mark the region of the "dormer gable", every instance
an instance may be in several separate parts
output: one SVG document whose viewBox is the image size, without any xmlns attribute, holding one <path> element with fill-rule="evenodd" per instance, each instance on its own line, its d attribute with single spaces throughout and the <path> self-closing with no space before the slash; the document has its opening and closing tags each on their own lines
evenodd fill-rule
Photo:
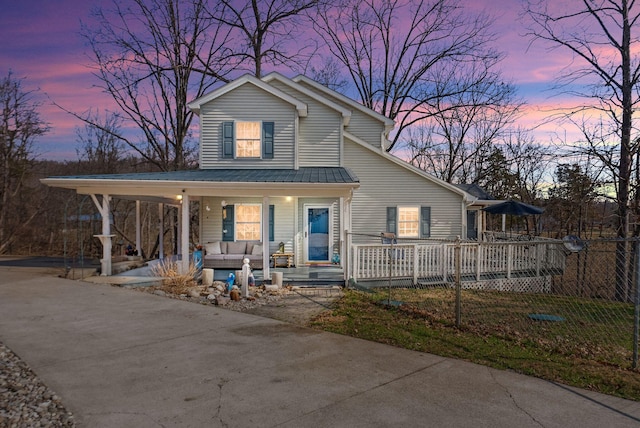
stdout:
<svg viewBox="0 0 640 428">
<path fill-rule="evenodd" d="M 326 106 L 339 112 L 342 116 L 344 126 L 348 126 L 352 115 L 350 110 L 343 107 L 327 98 L 323 97 L 317 93 L 310 90 L 304 86 L 299 84 L 277 72 L 272 72 L 262 78 L 263 82 L 269 83 L 277 81 L 305 95 Z"/>
<path fill-rule="evenodd" d="M 189 103 L 188 108 L 198 115 L 200 114 L 201 106 L 222 96 L 244 85 L 253 85 L 288 103 L 292 104 L 300 117 L 307 117 L 307 105 L 263 81 L 249 74 L 245 74 L 239 78 Z"/>
<path fill-rule="evenodd" d="M 290 80 L 296 83 L 304 83 L 304 84 L 312 87 L 319 92 L 323 93 L 330 97 L 334 98 L 347 105 L 351 108 L 356 109 L 365 114 L 383 123 L 387 133 L 391 131 L 395 126 L 395 122 L 391 119 L 359 103 L 354 100 L 339 93 L 303 75 L 299 75 Z"/>
</svg>

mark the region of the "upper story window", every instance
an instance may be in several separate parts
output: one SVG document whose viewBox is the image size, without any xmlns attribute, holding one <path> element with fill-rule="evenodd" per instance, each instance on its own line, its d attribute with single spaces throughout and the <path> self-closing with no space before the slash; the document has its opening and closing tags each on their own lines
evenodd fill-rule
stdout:
<svg viewBox="0 0 640 428">
<path fill-rule="evenodd" d="M 236 157 L 241 158 L 261 158 L 261 135 L 260 122 L 236 122 Z"/>
<path fill-rule="evenodd" d="M 274 122 L 223 122 L 222 155 L 223 158 L 256 158 L 269 159 L 273 158 L 274 148 Z"/>
</svg>

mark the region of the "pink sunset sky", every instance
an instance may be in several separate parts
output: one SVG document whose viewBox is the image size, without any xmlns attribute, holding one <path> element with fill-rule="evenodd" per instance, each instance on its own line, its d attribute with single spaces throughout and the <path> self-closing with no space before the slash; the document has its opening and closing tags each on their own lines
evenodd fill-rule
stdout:
<svg viewBox="0 0 640 428">
<path fill-rule="evenodd" d="M 0 76 L 6 76 L 11 69 L 15 77 L 24 78 L 23 90 L 38 90 L 43 104 L 39 111 L 42 117 L 50 126 L 50 132 L 38 139 L 35 149 L 40 159 L 71 160 L 76 159 L 77 138 L 75 129 L 82 126 L 81 122 L 53 105 L 52 101 L 79 114 L 93 108 L 101 111 L 112 108 L 112 101 L 93 86 L 97 83 L 91 74 L 88 50 L 79 34 L 81 20 L 87 21 L 92 7 L 101 2 L 94 0 L 0 0 Z M 497 18 L 494 31 L 498 36 L 496 47 L 506 53 L 506 57 L 501 66 L 505 77 L 516 85 L 520 95 L 528 104 L 526 113 L 518 123 L 526 128 L 539 125 L 544 115 L 540 110 L 561 106 L 562 98 L 552 96 L 552 92 L 546 91 L 556 76 L 557 71 L 566 65 L 567 59 L 558 50 L 549 54 L 539 42 L 530 47 L 529 40 L 522 35 L 524 31 L 518 20 L 521 4 L 521 0 L 469 0 L 470 8 L 484 10 Z M 540 142 L 545 142 L 563 131 L 552 125 L 545 125 L 538 128 L 535 135 Z"/>
</svg>

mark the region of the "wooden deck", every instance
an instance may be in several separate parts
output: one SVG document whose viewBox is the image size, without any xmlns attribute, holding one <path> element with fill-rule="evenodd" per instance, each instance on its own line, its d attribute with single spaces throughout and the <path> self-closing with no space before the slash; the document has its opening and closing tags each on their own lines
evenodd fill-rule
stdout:
<svg viewBox="0 0 640 428">
<path fill-rule="evenodd" d="M 473 287 L 471 283 L 516 284 L 518 279 L 542 278 L 564 272 L 566 255 L 561 242 L 542 240 L 539 241 L 483 242 L 412 244 L 385 245 L 379 244 L 354 245 L 352 249 L 352 263 L 349 275 L 355 283 L 380 281 L 389 278 L 398 280 L 403 279 L 402 283 L 414 286 L 446 284 L 452 283 L 457 271 L 467 287 Z M 459 250 L 458 261 L 456 254 Z"/>
</svg>

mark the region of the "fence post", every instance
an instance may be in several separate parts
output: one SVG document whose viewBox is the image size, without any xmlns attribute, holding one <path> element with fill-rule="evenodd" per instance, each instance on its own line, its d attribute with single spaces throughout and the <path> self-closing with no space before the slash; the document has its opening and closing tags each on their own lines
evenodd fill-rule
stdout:
<svg viewBox="0 0 640 428">
<path fill-rule="evenodd" d="M 456 237 L 454 252 L 455 274 L 456 299 L 456 303 L 455 307 L 456 313 L 456 327 L 459 328 L 461 324 L 461 249 L 460 236 Z"/>
<path fill-rule="evenodd" d="M 635 244 L 636 246 L 635 252 L 636 262 L 635 287 L 634 306 L 634 326 L 633 349 L 633 355 L 632 368 L 636 370 L 638 363 L 638 346 L 640 330 L 640 256 L 640 240 L 636 240 Z"/>
</svg>

